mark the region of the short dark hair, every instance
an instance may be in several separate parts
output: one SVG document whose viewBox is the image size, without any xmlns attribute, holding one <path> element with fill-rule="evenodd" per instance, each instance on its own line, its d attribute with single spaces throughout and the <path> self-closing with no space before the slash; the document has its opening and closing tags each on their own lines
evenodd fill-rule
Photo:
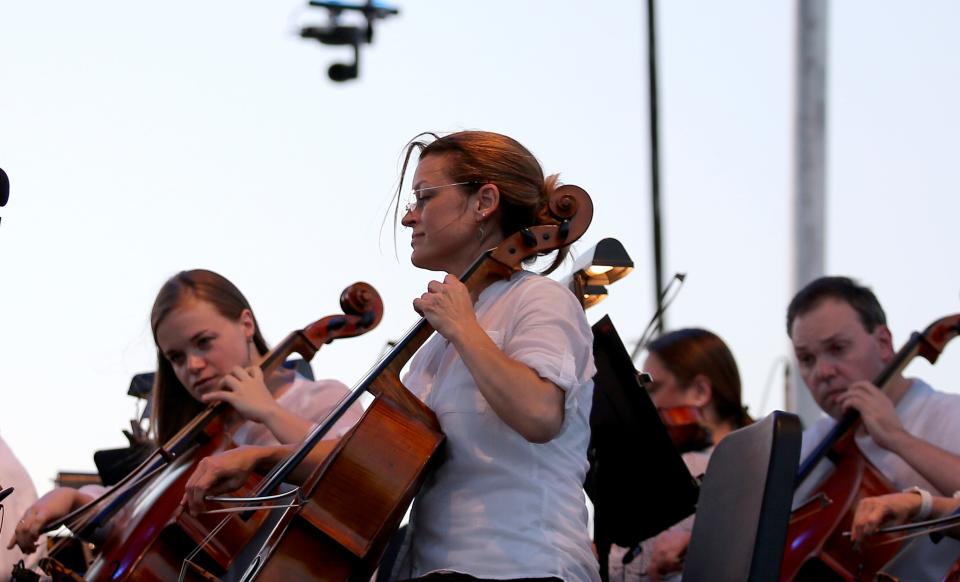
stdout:
<svg viewBox="0 0 960 582">
<path fill-rule="evenodd" d="M 865 329 L 869 332 L 873 332 L 878 325 L 886 325 L 886 318 L 885 313 L 877 298 L 871 289 L 858 283 L 849 277 L 831 276 L 825 276 L 812 281 L 800 290 L 794 297 L 788 306 L 786 322 L 788 337 L 792 337 L 792 325 L 796 318 L 813 310 L 824 300 L 830 298 L 844 302 L 856 311 Z"/>
</svg>

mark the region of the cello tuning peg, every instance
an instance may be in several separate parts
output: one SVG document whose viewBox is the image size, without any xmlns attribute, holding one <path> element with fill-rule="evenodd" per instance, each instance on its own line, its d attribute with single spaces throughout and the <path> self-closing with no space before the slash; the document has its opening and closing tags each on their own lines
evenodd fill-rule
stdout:
<svg viewBox="0 0 960 582">
<path fill-rule="evenodd" d="M 535 247 L 537 244 L 536 236 L 528 229 L 522 229 L 521 234 L 522 240 L 525 246 L 530 247 Z"/>
</svg>

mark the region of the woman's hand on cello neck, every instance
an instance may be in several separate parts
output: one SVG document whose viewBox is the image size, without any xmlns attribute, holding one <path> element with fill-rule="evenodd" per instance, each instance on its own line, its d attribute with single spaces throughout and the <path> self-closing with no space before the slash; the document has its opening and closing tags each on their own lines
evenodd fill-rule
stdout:
<svg viewBox="0 0 960 582">
<path fill-rule="evenodd" d="M 215 389 L 202 395 L 201 400 L 206 403 L 217 402 L 225 402 L 231 405 L 244 419 L 265 424 L 280 407 L 267 387 L 262 371 L 259 366 L 252 366 L 246 367 L 234 366 L 220 381 Z"/>
<path fill-rule="evenodd" d="M 542 378 L 530 367 L 506 355 L 491 339 L 478 322 L 470 295 L 465 285 L 452 275 L 447 275 L 443 283 L 431 281 L 426 292 L 414 302 L 414 307 L 454 346 L 487 402 L 501 420 L 531 443 L 547 443 L 561 431 L 564 416 L 564 392 L 555 384 Z"/>
<path fill-rule="evenodd" d="M 447 274 L 442 282 L 434 280 L 428 283 L 426 292 L 413 301 L 414 309 L 426 319 L 436 331 L 454 345 L 459 346 L 484 333 L 477 321 L 474 309 L 474 302 L 466 286 L 455 275 Z"/>
<path fill-rule="evenodd" d="M 220 381 L 216 389 L 202 395 L 201 400 L 206 403 L 222 401 L 231 405 L 243 419 L 263 424 L 282 443 L 294 443 L 302 440 L 312 426 L 310 421 L 282 407 L 268 388 L 260 366 L 241 367 L 235 365 Z"/>
</svg>

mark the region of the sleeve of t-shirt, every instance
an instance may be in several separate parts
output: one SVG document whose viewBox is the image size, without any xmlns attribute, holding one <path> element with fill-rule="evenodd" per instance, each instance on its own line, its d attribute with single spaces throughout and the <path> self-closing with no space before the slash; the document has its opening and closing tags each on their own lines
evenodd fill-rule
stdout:
<svg viewBox="0 0 960 582">
<path fill-rule="evenodd" d="M 571 292 L 560 284 L 542 277 L 530 278 L 516 292 L 516 307 L 512 324 L 504 341 L 504 352 L 510 357 L 530 367 L 542 378 L 555 384 L 565 392 L 565 408 L 569 409 L 576 405 L 580 390 L 591 382 L 595 371 L 592 350 L 592 334 L 582 309 Z"/>
</svg>

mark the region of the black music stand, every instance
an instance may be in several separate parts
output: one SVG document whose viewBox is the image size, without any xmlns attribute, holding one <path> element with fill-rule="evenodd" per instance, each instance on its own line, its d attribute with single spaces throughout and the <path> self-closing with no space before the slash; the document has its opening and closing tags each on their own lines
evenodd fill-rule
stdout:
<svg viewBox="0 0 960 582">
<path fill-rule="evenodd" d="M 602 579 L 607 580 L 607 556 L 612 543 L 629 548 L 666 529 L 694 512 L 698 496 L 698 485 L 684 464 L 645 389 L 640 382 L 632 361 L 609 317 L 605 316 L 593 326 L 595 360 L 597 368 L 591 417 L 590 467 L 584 487 L 594 504 L 594 540 L 599 554 Z"/>
<path fill-rule="evenodd" d="M 682 579 L 689 582 L 720 580 L 739 580 L 751 582 L 774 580 L 779 577 L 791 512 L 794 482 L 800 455 L 802 427 L 797 415 L 775 410 L 764 419 L 727 435 L 716 447 L 711 457 L 702 486 L 698 511 L 683 569 Z"/>
</svg>

